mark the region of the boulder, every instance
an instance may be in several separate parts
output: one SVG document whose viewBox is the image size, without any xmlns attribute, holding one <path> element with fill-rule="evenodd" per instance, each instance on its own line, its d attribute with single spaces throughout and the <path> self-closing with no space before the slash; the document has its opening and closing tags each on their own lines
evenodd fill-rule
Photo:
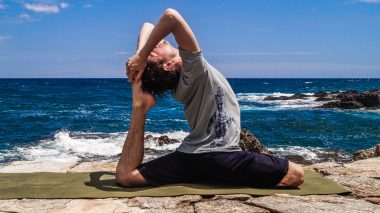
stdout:
<svg viewBox="0 0 380 213">
<path fill-rule="evenodd" d="M 295 94 L 291 96 L 268 96 L 263 99 L 266 100 L 291 100 L 300 99 L 304 99 L 311 96 L 303 94 L 296 93 L 298 94 Z"/>
<path fill-rule="evenodd" d="M 240 137 L 239 146 L 243 151 L 256 152 L 261 153 L 272 154 L 274 153 L 268 150 L 263 146 L 261 144 L 259 140 L 249 131 L 245 129 L 241 129 Z"/>
<path fill-rule="evenodd" d="M 354 161 L 359 160 L 371 158 L 378 157 L 380 157 L 380 143 L 374 147 L 367 149 L 359 150 L 353 153 L 353 159 Z"/>
</svg>

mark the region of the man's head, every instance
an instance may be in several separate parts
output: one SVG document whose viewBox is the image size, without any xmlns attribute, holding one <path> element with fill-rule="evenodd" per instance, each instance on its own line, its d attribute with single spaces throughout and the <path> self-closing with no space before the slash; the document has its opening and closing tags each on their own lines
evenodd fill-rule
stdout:
<svg viewBox="0 0 380 213">
<path fill-rule="evenodd" d="M 161 41 L 150 54 L 147 60 L 146 66 L 142 76 L 142 86 L 144 91 L 147 91 L 154 95 L 162 95 L 166 91 L 175 89 L 177 86 L 180 74 L 180 70 L 182 69 L 182 61 L 180 57 L 177 49 L 173 47 L 170 43 L 166 41 Z"/>
</svg>

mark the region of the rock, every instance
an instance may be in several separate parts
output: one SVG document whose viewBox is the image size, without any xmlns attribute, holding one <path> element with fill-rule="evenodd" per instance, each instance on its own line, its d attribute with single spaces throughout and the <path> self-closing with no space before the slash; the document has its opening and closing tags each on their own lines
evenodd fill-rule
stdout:
<svg viewBox="0 0 380 213">
<path fill-rule="evenodd" d="M 329 102 L 324 104 L 321 106 L 318 107 L 321 108 L 335 108 L 352 109 L 358 109 L 364 107 L 361 103 L 354 101 L 348 101 L 344 102 L 340 101 L 332 101 L 334 102 Z"/>
<path fill-rule="evenodd" d="M 359 102 L 364 106 L 370 108 L 379 108 L 380 106 L 380 94 L 375 93 L 371 93 L 366 95 L 363 94 L 359 95 L 354 99 Z"/>
<path fill-rule="evenodd" d="M 299 155 L 286 155 L 285 157 L 289 160 L 293 162 L 298 164 L 309 165 L 313 164 L 313 162 L 309 160 L 307 160 L 303 157 Z"/>
<path fill-rule="evenodd" d="M 249 131 L 245 129 L 241 129 L 240 137 L 239 146 L 243 151 L 256 152 L 261 153 L 272 154 L 274 153 L 270 151 L 263 147 L 258 139 Z"/>
<path fill-rule="evenodd" d="M 300 99 L 304 99 L 311 96 L 303 94 L 296 93 L 298 94 L 295 94 L 291 96 L 268 96 L 263 99 L 266 100 L 291 100 Z"/>
<path fill-rule="evenodd" d="M 342 185 L 352 192 L 351 196 L 360 197 L 380 197 L 380 180 L 378 179 L 368 177 L 352 176 L 343 176 L 331 175 L 325 177 L 332 180 Z"/>
<path fill-rule="evenodd" d="M 237 212 L 242 212 L 246 213 L 253 212 L 257 213 L 262 212 L 268 213 L 271 212 L 265 209 L 245 204 L 235 200 L 211 200 L 209 201 L 199 202 L 194 204 L 194 212 L 201 213 L 216 212 L 221 213 L 232 212 L 230 213 Z"/>
<path fill-rule="evenodd" d="M 183 195 L 185 196 L 169 197 L 138 197 L 132 198 L 128 200 L 127 201 L 128 206 L 134 207 L 138 207 L 142 209 L 171 209 L 182 208 L 191 204 L 202 200 L 202 197 L 199 195 Z"/>
<path fill-rule="evenodd" d="M 380 108 L 380 90 L 375 89 L 370 92 L 360 92 L 352 90 L 353 91 L 339 92 L 334 92 L 328 93 L 320 92 L 313 95 L 313 96 L 318 98 L 314 101 L 331 101 L 320 106 L 317 108 L 332 108 L 355 109 L 362 108 L 364 107 L 368 109 L 376 109 Z"/>
<path fill-rule="evenodd" d="M 323 91 L 321 91 L 316 93 L 312 96 L 320 98 L 324 98 L 328 96 L 328 93 Z"/>
<path fill-rule="evenodd" d="M 68 170 L 68 172 L 85 172 L 102 171 L 115 171 L 117 163 L 115 162 L 111 163 L 99 162 L 83 162 L 79 164 Z"/>
<path fill-rule="evenodd" d="M 12 199 L 10 200 L 0 200 L 0 212 L 27 212 L 31 213 L 50 212 L 55 212 L 60 211 L 66 208 L 68 203 L 72 201 L 69 199 L 50 199 L 52 200 L 44 199 Z"/>
<path fill-rule="evenodd" d="M 340 164 L 333 162 L 327 162 L 310 165 L 305 167 L 307 169 L 312 169 L 317 172 L 321 173 L 325 175 L 347 176 L 362 177 L 368 177 L 380 179 L 380 171 L 379 167 L 380 163 L 380 157 L 375 157 L 377 158 L 372 158 L 368 159 L 355 161 L 351 163 Z"/>
<path fill-rule="evenodd" d="M 0 173 L 23 173 L 44 172 L 63 172 L 63 173 L 67 172 L 71 168 L 77 165 L 77 163 L 73 162 L 54 162 L 26 161 L 15 161 L 11 163 L 11 164 L 0 169 Z"/>
<path fill-rule="evenodd" d="M 380 203 L 380 197 L 367 197 L 369 198 L 364 198 L 364 200 L 365 200 L 372 203 L 377 204 L 379 205 Z"/>
<path fill-rule="evenodd" d="M 180 141 L 176 139 L 170 139 L 168 136 L 164 135 L 163 135 L 159 137 L 155 137 L 149 134 L 144 137 L 144 141 L 149 140 L 151 140 L 155 142 L 160 146 L 162 146 L 166 144 L 168 144 L 179 143 Z"/>
<path fill-rule="evenodd" d="M 339 212 L 344 213 L 351 212 L 349 213 L 370 212 L 379 212 L 379 206 L 363 200 L 347 197 L 335 195 L 317 195 L 303 196 L 281 195 L 273 195 L 275 196 L 270 196 L 254 198 L 244 203 L 249 204 L 259 207 L 265 208 L 273 212 L 301 212 L 305 213 L 310 212 Z"/>
<path fill-rule="evenodd" d="M 375 145 L 377 146 L 367 149 L 359 150 L 353 153 L 353 160 L 359 160 L 371 158 L 376 157 L 380 157 L 380 144 Z"/>
</svg>

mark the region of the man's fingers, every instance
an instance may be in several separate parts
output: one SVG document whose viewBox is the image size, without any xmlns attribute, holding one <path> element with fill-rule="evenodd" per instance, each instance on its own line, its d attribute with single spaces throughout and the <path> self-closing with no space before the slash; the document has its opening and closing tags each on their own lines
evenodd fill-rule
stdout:
<svg viewBox="0 0 380 213">
<path fill-rule="evenodd" d="M 143 70 L 140 70 L 139 73 L 138 71 L 135 79 L 136 81 L 140 81 L 143 73 Z"/>
</svg>

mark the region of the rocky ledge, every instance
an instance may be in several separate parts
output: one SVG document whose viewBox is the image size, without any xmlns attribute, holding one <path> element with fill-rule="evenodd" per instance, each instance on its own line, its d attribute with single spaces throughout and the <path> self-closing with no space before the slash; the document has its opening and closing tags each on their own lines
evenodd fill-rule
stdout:
<svg viewBox="0 0 380 213">
<path fill-rule="evenodd" d="M 352 194 L 346 196 L 336 195 L 322 195 L 296 196 L 284 194 L 280 194 L 269 196 L 257 197 L 243 194 L 207 196 L 189 195 L 174 197 L 162 197 L 158 198 L 148 197 L 122 198 L 94 199 L 22 199 L 0 200 L 0 212 L 120 212 L 380 212 L 380 172 L 379 168 L 380 162 L 380 157 L 356 161 L 351 163 L 341 164 L 330 162 L 320 163 L 307 166 L 305 168 L 314 170 L 337 182 L 352 191 Z M 93 162 L 71 163 L 53 163 L 30 161 L 18 161 L 0 169 L 1 173 L 44 172 L 76 172 L 105 171 L 114 170 L 116 166 L 116 162 L 111 163 Z"/>
<path fill-rule="evenodd" d="M 191 195 L 172 197 L 162 197 L 158 198 L 150 197 L 91 199 L 22 199 L 0 200 L 0 212 L 108 212 L 345 212 L 380 212 L 380 168 L 379 145 L 373 148 L 355 152 L 353 159 L 364 159 L 345 163 L 326 162 L 309 165 L 308 161 L 298 162 L 304 164 L 304 169 L 311 169 L 342 185 L 353 192 L 349 195 L 320 195 L 298 196 L 283 194 L 259 197 L 244 194 L 207 196 Z M 114 171 L 116 167 L 116 162 L 107 163 L 101 162 L 77 162 L 69 163 L 26 161 L 17 161 L 0 169 L 0 173 L 47 172 L 80 172 L 103 171 Z M 253 134 L 246 130 L 242 130 L 240 144 L 241 150 L 274 154 L 261 145 L 259 141 Z M 178 142 L 165 137 L 153 138 L 149 135 L 147 139 L 152 139 L 161 144 L 168 144 Z M 292 160 L 300 157 L 286 156 Z"/>
<path fill-rule="evenodd" d="M 338 91 L 334 92 L 318 92 L 312 95 L 300 94 L 295 94 L 291 96 L 268 96 L 263 99 L 269 101 L 278 100 L 291 100 L 304 99 L 314 97 L 316 102 L 325 102 L 316 108 L 332 108 L 353 109 L 357 109 L 361 108 L 370 109 L 380 109 L 380 89 L 374 89 L 369 92 L 348 91 L 342 92 Z"/>
</svg>

